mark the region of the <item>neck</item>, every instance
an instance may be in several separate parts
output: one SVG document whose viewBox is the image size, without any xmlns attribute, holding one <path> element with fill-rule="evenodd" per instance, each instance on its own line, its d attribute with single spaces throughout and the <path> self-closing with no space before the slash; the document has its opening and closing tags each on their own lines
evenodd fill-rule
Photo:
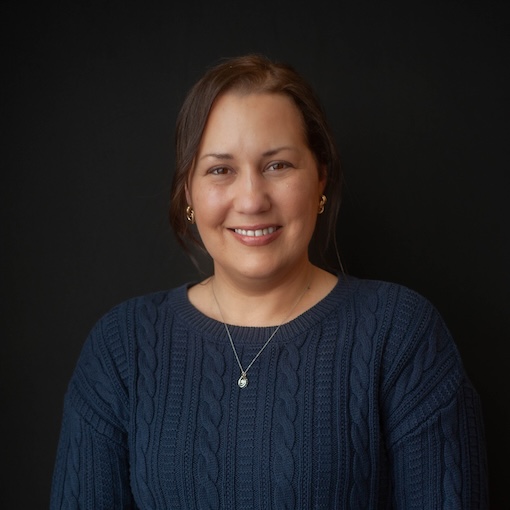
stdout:
<svg viewBox="0 0 510 510">
<path fill-rule="evenodd" d="M 268 281 L 251 282 L 251 285 L 241 284 L 223 276 L 219 271 L 207 282 L 217 309 L 217 319 L 232 324 L 248 326 L 275 326 L 293 319 L 303 311 L 300 305 L 307 302 L 306 297 L 318 270 L 307 261 L 306 265 L 296 274 L 286 278 L 282 277 Z"/>
</svg>

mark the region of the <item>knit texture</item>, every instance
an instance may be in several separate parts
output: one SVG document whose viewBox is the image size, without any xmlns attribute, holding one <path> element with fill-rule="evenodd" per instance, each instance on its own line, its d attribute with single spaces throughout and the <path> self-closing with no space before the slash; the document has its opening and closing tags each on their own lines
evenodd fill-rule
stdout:
<svg viewBox="0 0 510 510">
<path fill-rule="evenodd" d="M 485 453 L 479 401 L 464 372 L 459 354 L 440 316 L 429 302 L 411 290 L 394 284 L 343 277 L 328 296 L 302 315 L 282 327 L 248 372 L 249 385 L 241 390 L 236 383 L 241 374 L 222 324 L 201 314 L 187 300 L 187 286 L 130 300 L 112 309 L 97 323 L 84 346 L 67 393 L 52 488 L 51 509 L 243 509 L 475 509 L 488 508 Z M 247 366 L 274 329 L 229 326 L 243 366 Z"/>
</svg>

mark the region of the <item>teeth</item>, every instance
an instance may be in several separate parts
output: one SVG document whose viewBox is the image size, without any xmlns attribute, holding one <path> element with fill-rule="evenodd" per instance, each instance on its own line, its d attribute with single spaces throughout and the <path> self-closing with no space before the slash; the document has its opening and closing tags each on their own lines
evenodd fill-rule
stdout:
<svg viewBox="0 0 510 510">
<path fill-rule="evenodd" d="M 234 229 L 236 233 L 246 236 L 257 237 L 270 234 L 272 233 L 277 229 L 274 227 L 269 227 L 267 228 L 254 230 Z"/>
</svg>

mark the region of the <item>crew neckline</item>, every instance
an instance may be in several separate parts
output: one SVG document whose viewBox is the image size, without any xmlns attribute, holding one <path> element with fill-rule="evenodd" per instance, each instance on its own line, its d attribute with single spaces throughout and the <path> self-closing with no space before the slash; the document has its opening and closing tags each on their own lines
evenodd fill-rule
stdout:
<svg viewBox="0 0 510 510">
<path fill-rule="evenodd" d="M 275 343 L 306 332 L 322 320 L 336 308 L 347 301 L 357 283 L 357 278 L 344 275 L 338 275 L 338 281 L 330 292 L 313 306 L 293 319 L 281 325 Z M 224 323 L 206 315 L 195 307 L 188 298 L 188 290 L 196 282 L 189 282 L 169 292 L 169 305 L 174 311 L 177 319 L 185 324 L 186 328 L 205 338 L 224 341 L 225 331 Z M 276 326 L 243 326 L 227 323 L 229 329 L 237 344 L 250 343 L 258 343 L 265 340 L 274 330 Z"/>
</svg>

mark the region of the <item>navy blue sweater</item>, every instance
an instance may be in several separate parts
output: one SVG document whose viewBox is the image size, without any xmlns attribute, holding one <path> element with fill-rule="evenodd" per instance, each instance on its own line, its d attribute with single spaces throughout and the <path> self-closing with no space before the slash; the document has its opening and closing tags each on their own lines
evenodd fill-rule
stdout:
<svg viewBox="0 0 510 510">
<path fill-rule="evenodd" d="M 240 374 L 223 324 L 203 315 L 187 300 L 187 287 L 136 298 L 117 306 L 98 322 L 84 346 L 65 399 L 64 416 L 53 481 L 51 508 L 56 509 L 289 509 L 466 509 L 487 507 L 486 466 L 479 401 L 464 372 L 458 352 L 441 318 L 429 302 L 414 292 L 398 285 L 343 277 L 328 296 L 302 315 L 283 326 L 249 371 L 249 385 L 242 389 L 236 384 Z M 243 366 L 250 362 L 275 328 L 229 327 Z"/>
</svg>

